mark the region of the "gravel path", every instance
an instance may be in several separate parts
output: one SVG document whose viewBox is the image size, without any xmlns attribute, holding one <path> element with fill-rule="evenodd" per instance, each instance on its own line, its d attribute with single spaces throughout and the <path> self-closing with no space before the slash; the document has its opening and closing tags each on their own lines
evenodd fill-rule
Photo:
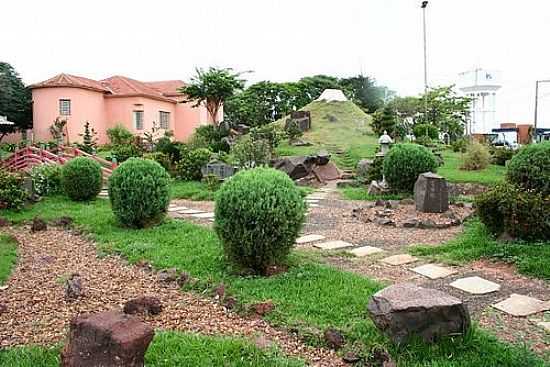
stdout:
<svg viewBox="0 0 550 367">
<path fill-rule="evenodd" d="M 63 230 L 51 229 L 45 232 L 30 233 L 28 228 L 10 228 L 5 231 L 16 238 L 19 243 L 18 252 L 18 264 L 7 283 L 7 289 L 0 291 L 0 303 L 7 306 L 7 312 L 0 314 L 0 347 L 28 344 L 52 345 L 65 337 L 70 319 L 79 314 L 121 308 L 128 299 L 143 295 L 152 295 L 161 299 L 164 309 L 159 316 L 147 316 L 145 320 L 158 329 L 170 329 L 212 335 L 223 335 L 246 336 L 252 339 L 260 337 L 276 344 L 288 355 L 304 358 L 317 366 L 338 366 L 344 363 L 330 350 L 313 348 L 305 345 L 293 336 L 271 327 L 261 319 L 248 319 L 229 311 L 212 300 L 201 298 L 191 293 L 182 292 L 174 285 L 160 284 L 155 274 L 140 267 L 129 265 L 119 257 L 98 257 L 94 244 L 79 236 Z M 81 276 L 85 295 L 77 301 L 69 302 L 64 299 L 64 282 L 73 272 Z"/>
</svg>

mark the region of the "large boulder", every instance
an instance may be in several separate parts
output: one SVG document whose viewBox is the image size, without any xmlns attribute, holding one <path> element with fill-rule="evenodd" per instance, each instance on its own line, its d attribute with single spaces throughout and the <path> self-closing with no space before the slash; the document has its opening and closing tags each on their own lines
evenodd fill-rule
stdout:
<svg viewBox="0 0 550 367">
<path fill-rule="evenodd" d="M 407 343 L 411 337 L 417 336 L 429 343 L 445 336 L 465 334 L 470 326 L 470 317 L 467 307 L 462 301 L 443 292 L 433 289 L 422 288 L 412 284 L 404 283 L 388 287 L 374 294 L 367 307 L 369 315 L 379 329 L 391 338 L 394 343 L 399 344 Z"/>
<path fill-rule="evenodd" d="M 109 311 L 92 315 L 84 315 L 76 317 L 71 322 L 68 342 L 62 350 L 61 367 L 94 367 L 98 366 L 107 367 L 144 367 L 144 355 L 154 335 L 154 330 L 149 326 L 138 319 L 118 311 Z"/>
<path fill-rule="evenodd" d="M 427 213 L 441 213 L 447 211 L 449 207 L 449 193 L 447 183 L 444 177 L 428 172 L 419 175 L 414 187 L 414 193 L 416 208 L 419 211 Z"/>
<path fill-rule="evenodd" d="M 373 164 L 373 160 L 367 159 L 361 159 L 358 163 L 356 169 L 356 173 L 358 177 L 366 177 L 370 168 Z"/>
<path fill-rule="evenodd" d="M 307 176 L 311 173 L 312 169 L 316 162 L 317 158 L 314 156 L 290 156 L 286 157 L 283 157 L 274 161 L 272 164 L 273 168 L 283 171 L 288 174 L 290 178 L 294 180 L 302 178 Z"/>
</svg>

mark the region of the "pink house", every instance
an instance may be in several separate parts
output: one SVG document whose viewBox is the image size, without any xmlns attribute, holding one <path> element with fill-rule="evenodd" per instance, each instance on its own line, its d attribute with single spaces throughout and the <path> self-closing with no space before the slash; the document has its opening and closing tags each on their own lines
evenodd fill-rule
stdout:
<svg viewBox="0 0 550 367">
<path fill-rule="evenodd" d="M 59 118 L 67 121 L 67 135 L 69 143 L 81 141 L 79 134 L 83 133 L 85 123 L 87 120 L 98 134 L 98 140 L 100 144 L 108 143 L 106 130 L 120 123 L 138 136 L 150 131 L 154 123 L 163 130 L 171 130 L 177 140 L 185 141 L 197 127 L 212 122 L 204 106 L 193 108 L 191 104 L 178 103 L 185 97 L 177 90 L 185 84 L 179 80 L 144 82 L 121 76 L 115 76 L 99 81 L 67 74 L 60 74 L 50 79 L 31 85 L 33 104 L 33 127 L 34 141 L 50 141 L 52 137 L 49 130 L 55 119 Z M 223 120 L 223 110 L 217 120 Z"/>
</svg>

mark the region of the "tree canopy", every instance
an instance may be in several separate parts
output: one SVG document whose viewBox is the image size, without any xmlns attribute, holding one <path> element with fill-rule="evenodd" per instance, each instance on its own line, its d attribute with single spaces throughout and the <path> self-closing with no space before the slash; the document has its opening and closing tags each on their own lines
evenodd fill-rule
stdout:
<svg viewBox="0 0 550 367">
<path fill-rule="evenodd" d="M 194 108 L 204 104 L 212 120 L 217 123 L 218 112 L 226 100 L 234 95 L 236 91 L 243 89 L 245 81 L 240 78 L 241 73 L 235 73 L 231 68 L 221 68 L 221 69 L 210 67 L 208 70 L 196 69 L 196 76 L 194 76 L 189 84 L 179 90 L 187 96 L 182 103 L 194 103 Z"/>
<path fill-rule="evenodd" d="M 7 116 L 8 121 L 12 122 L 16 125 L 0 125 L 0 142 L 7 134 L 32 127 L 32 98 L 30 90 L 25 86 L 18 74 L 12 66 L 5 62 L 0 62 L 0 115 Z"/>
</svg>

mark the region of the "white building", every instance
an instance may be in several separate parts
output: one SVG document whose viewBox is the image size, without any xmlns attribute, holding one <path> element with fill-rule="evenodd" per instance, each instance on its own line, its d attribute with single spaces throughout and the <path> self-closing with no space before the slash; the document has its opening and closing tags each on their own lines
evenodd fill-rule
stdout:
<svg viewBox="0 0 550 367">
<path fill-rule="evenodd" d="M 473 70 L 467 71 L 459 74 L 459 79 L 457 85 L 460 91 L 466 96 L 470 97 L 472 100 L 470 107 L 470 115 L 466 130 L 466 134 L 486 134 L 491 133 L 492 129 L 501 127 L 497 124 L 496 114 L 497 106 L 496 102 L 497 92 L 501 87 L 501 75 L 500 71 L 478 68 Z"/>
</svg>

